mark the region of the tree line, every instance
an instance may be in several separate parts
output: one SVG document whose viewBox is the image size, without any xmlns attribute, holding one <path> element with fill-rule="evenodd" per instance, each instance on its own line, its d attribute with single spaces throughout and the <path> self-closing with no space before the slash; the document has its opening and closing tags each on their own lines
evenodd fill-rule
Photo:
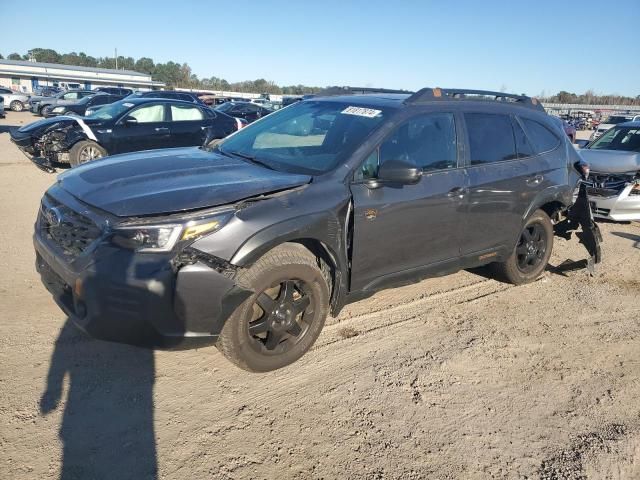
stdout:
<svg viewBox="0 0 640 480">
<path fill-rule="evenodd" d="M 554 95 L 547 97 L 542 93 L 540 100 L 544 102 L 570 104 L 581 104 L 585 105 L 589 104 L 596 105 L 617 105 L 640 106 L 640 94 L 635 97 L 624 96 L 611 94 L 607 95 L 598 95 L 593 90 L 589 90 L 582 94 L 576 94 L 565 91 L 561 91 Z"/>
<path fill-rule="evenodd" d="M 188 64 L 170 61 L 165 63 L 155 63 L 153 59 L 146 57 L 136 59 L 132 57 L 118 56 L 117 61 L 118 69 L 130 70 L 151 75 L 153 80 L 164 83 L 169 87 L 278 94 L 305 94 L 318 92 L 322 88 L 302 85 L 279 86 L 275 82 L 263 79 L 249 80 L 231 83 L 224 79 L 213 76 L 209 78 L 200 78 L 194 74 Z M 78 53 L 74 52 L 61 54 L 52 49 L 36 48 L 23 55 L 16 53 L 9 54 L 7 58 L 11 60 L 34 60 L 40 62 L 111 69 L 116 69 L 116 57 L 93 57 L 82 52 Z M 640 96 L 630 97 L 610 94 L 606 95 L 595 94 L 591 89 L 582 94 L 577 94 L 563 91 L 551 96 L 545 96 L 544 91 L 540 96 L 541 101 L 553 103 L 560 103 L 640 106 Z"/>
<path fill-rule="evenodd" d="M 248 80 L 240 82 L 229 82 L 224 79 L 213 76 L 209 78 L 199 78 L 192 71 L 188 64 L 171 61 L 164 63 L 156 63 L 150 57 L 143 57 L 136 59 L 132 57 L 117 56 L 117 69 L 134 71 L 151 75 L 152 79 L 163 83 L 170 87 L 264 93 L 279 94 L 300 94 L 315 93 L 322 88 L 302 85 L 279 86 L 275 82 L 266 80 L 262 78 L 255 80 Z M 59 53 L 52 49 L 35 48 L 22 55 L 13 52 L 6 57 L 10 60 L 34 60 L 39 62 L 110 69 L 116 69 L 116 57 L 94 57 L 82 52 Z M 0 59 L 4 58 L 0 53 Z"/>
</svg>

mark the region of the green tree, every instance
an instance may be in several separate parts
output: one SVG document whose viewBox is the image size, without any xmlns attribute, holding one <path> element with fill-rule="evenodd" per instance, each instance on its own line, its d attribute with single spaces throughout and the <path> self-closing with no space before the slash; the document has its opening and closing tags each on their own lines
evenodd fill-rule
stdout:
<svg viewBox="0 0 640 480">
<path fill-rule="evenodd" d="M 20 60 L 23 58 L 17 53 L 10 53 L 7 58 L 10 60 Z"/>
</svg>

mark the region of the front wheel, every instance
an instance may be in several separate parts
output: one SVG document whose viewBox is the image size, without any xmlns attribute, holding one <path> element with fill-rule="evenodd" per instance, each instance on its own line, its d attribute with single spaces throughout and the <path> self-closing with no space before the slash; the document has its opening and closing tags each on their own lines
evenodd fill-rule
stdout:
<svg viewBox="0 0 640 480">
<path fill-rule="evenodd" d="M 322 330 L 329 308 L 329 279 L 319 264 L 317 258 L 303 246 L 295 243 L 286 243 L 271 250 L 249 268 L 239 274 L 238 283 L 252 290 L 253 294 L 238 307 L 225 324 L 216 346 L 231 362 L 248 371 L 263 372 L 274 370 L 293 363 L 309 350 Z"/>
<path fill-rule="evenodd" d="M 107 156 L 107 152 L 105 149 L 95 142 L 86 140 L 88 141 L 81 141 L 73 145 L 69 153 L 69 159 L 71 166 L 77 166 L 90 161 Z"/>
<path fill-rule="evenodd" d="M 514 250 L 505 262 L 496 264 L 498 273 L 511 283 L 517 285 L 529 283 L 535 280 L 542 274 L 546 267 L 552 251 L 553 243 L 553 227 L 549 217 L 543 210 L 537 210 L 527 221 L 524 226 Z"/>
<path fill-rule="evenodd" d="M 12 111 L 16 112 L 20 112 L 24 110 L 24 105 L 21 101 L 15 100 L 10 103 L 10 107 Z"/>
</svg>

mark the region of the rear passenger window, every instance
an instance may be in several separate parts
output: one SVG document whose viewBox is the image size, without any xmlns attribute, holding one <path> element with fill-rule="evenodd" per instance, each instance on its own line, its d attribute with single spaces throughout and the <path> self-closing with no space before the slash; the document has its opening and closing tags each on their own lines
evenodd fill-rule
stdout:
<svg viewBox="0 0 640 480">
<path fill-rule="evenodd" d="M 524 131 L 520 125 L 517 120 L 513 119 L 513 124 L 514 132 L 516 143 L 516 147 L 518 158 L 523 158 L 533 156 L 535 155 L 535 151 Z"/>
<path fill-rule="evenodd" d="M 558 146 L 560 142 L 559 138 L 550 130 L 545 126 L 538 122 L 527 118 L 521 118 L 523 125 L 536 148 L 537 153 L 546 152 L 552 150 Z"/>
<path fill-rule="evenodd" d="M 464 116 L 467 127 L 469 139 L 471 165 L 477 165 L 512 160 L 517 158 L 514 136 L 510 117 L 506 115 L 496 114 L 474 113 L 465 113 Z"/>
</svg>

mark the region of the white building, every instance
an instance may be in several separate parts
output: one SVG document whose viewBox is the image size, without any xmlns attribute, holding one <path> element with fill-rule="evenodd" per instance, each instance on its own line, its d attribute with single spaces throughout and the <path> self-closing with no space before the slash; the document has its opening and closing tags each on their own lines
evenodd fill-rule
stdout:
<svg viewBox="0 0 640 480">
<path fill-rule="evenodd" d="M 19 61 L 0 59 L 0 86 L 23 92 L 33 92 L 37 86 L 66 86 L 70 84 L 80 84 L 72 86 L 79 88 L 92 89 L 102 86 L 127 87 L 142 90 L 147 90 L 164 87 L 163 83 L 153 81 L 150 75 L 127 70 L 118 70 L 56 64 L 25 61 Z"/>
</svg>

